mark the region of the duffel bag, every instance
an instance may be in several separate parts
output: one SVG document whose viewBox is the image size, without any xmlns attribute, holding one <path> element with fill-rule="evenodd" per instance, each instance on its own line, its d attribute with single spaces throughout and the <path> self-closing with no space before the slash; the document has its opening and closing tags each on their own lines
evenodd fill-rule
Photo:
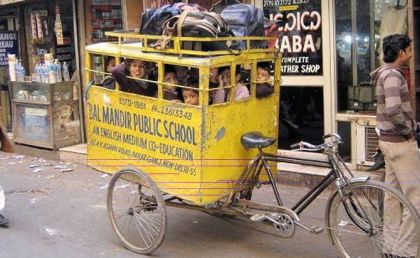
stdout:
<svg viewBox="0 0 420 258">
<path fill-rule="evenodd" d="M 140 34 L 155 35 L 162 35 L 163 31 L 163 25 L 166 21 L 175 16 L 179 15 L 182 11 L 178 6 L 165 5 L 157 9 L 146 9 L 142 15 L 142 19 L 140 29 Z"/>
<path fill-rule="evenodd" d="M 233 4 L 235 5 L 230 5 L 224 8 L 221 14 L 222 17 L 228 25 L 235 36 L 239 37 L 246 36 L 265 36 L 264 25 L 264 15 L 262 10 L 252 5 L 244 4 Z M 267 41 L 251 41 L 251 48 L 267 48 Z M 246 45 L 246 41 L 236 41 L 232 47 L 239 49 L 245 49 Z"/>
<path fill-rule="evenodd" d="M 213 38 L 234 36 L 233 35 L 228 26 L 221 17 L 221 16 L 213 12 L 208 12 L 184 11 L 180 16 L 176 16 L 165 22 L 162 40 L 155 46 L 158 48 L 167 48 L 172 36 L 189 37 L 209 37 Z M 193 41 L 195 42 L 183 42 L 181 48 L 185 49 L 203 51 L 207 51 L 224 50 L 229 49 L 230 42 L 223 41 L 199 42 Z"/>
</svg>

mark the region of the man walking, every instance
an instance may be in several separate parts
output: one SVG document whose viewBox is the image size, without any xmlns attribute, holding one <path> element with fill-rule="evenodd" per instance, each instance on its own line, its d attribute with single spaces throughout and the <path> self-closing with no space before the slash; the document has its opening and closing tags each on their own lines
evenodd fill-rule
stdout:
<svg viewBox="0 0 420 258">
<path fill-rule="evenodd" d="M 371 73 L 372 80 L 376 86 L 377 102 L 377 126 L 380 132 L 379 139 L 379 146 L 385 157 L 385 182 L 399 190 L 412 202 L 418 212 L 420 212 L 420 161 L 417 143 L 414 134 L 416 130 L 416 124 L 413 115 L 407 83 L 401 69 L 409 61 L 412 56 L 412 49 L 411 40 L 408 36 L 399 34 L 387 36 L 383 40 L 383 51 L 385 64 Z M 416 229 L 413 221 L 409 221 L 404 217 L 404 213 L 399 206 L 389 202 L 385 195 L 384 233 L 388 234 L 387 239 L 401 239 L 403 240 L 398 249 L 400 250 L 405 249 L 404 254 L 398 253 L 393 253 L 393 249 L 398 246 L 386 246 L 387 250 L 383 249 L 386 255 L 398 255 L 398 257 L 415 257 L 418 251 L 412 245 L 410 249 L 410 243 L 416 246 L 417 239 L 408 239 L 409 233 Z M 403 246 L 407 248 L 400 248 Z"/>
</svg>

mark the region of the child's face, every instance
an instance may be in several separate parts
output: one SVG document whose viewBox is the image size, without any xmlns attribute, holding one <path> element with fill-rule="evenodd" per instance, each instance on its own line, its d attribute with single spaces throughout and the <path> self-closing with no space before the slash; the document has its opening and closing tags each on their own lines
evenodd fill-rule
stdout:
<svg viewBox="0 0 420 258">
<path fill-rule="evenodd" d="M 198 105 L 198 102 L 199 98 L 198 93 L 193 90 L 189 89 L 183 89 L 182 94 L 183 94 L 184 102 L 184 103 L 192 105 Z"/>
<path fill-rule="evenodd" d="M 182 79 L 180 80 L 185 80 L 188 76 L 188 69 L 187 67 L 177 66 L 175 67 L 176 71 L 176 77 Z"/>
<path fill-rule="evenodd" d="M 257 81 L 268 81 L 270 76 L 269 75 L 268 71 L 265 69 L 258 67 L 257 70 Z"/>
<path fill-rule="evenodd" d="M 130 76 L 140 78 L 144 78 L 145 76 L 145 68 L 144 63 L 143 61 L 135 60 L 130 63 L 129 68 Z"/>
<path fill-rule="evenodd" d="M 115 66 L 115 58 L 111 58 L 113 59 L 109 60 L 107 67 L 106 66 L 107 72 L 111 73 L 113 69 Z"/>
<path fill-rule="evenodd" d="M 174 84 L 178 84 L 178 79 L 177 81 L 176 73 L 174 72 L 169 72 L 165 74 L 164 78 L 164 82 L 167 83 Z M 164 85 L 164 87 L 165 89 L 176 90 L 176 86 L 166 85 Z"/>
<path fill-rule="evenodd" d="M 211 82 L 215 82 L 217 81 L 218 69 L 214 67 L 211 67 L 209 70 L 209 79 Z"/>
<path fill-rule="evenodd" d="M 226 69 L 221 73 L 224 85 L 226 86 L 231 84 L 231 77 L 230 70 Z"/>
</svg>

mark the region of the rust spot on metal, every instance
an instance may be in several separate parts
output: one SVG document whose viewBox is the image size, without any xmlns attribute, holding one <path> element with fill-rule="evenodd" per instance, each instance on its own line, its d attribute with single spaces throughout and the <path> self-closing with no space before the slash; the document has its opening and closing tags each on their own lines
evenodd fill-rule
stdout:
<svg viewBox="0 0 420 258">
<path fill-rule="evenodd" d="M 225 133 L 225 127 L 220 128 L 217 132 L 216 137 L 217 142 L 218 141 L 220 140 L 224 137 Z"/>
</svg>

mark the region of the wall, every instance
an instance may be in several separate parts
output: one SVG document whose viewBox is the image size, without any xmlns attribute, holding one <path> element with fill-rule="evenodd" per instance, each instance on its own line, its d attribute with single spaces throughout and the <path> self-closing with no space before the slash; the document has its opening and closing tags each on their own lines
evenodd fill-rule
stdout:
<svg viewBox="0 0 420 258">
<path fill-rule="evenodd" d="M 143 12 L 143 1 L 133 0 L 122 0 L 123 23 L 125 31 L 126 30 L 134 30 L 139 29 L 141 17 L 141 15 Z"/>
</svg>

